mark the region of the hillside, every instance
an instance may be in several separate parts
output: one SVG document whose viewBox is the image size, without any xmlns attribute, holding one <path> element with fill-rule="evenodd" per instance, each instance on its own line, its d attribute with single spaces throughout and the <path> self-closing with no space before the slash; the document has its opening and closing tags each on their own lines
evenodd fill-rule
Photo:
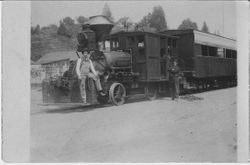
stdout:
<svg viewBox="0 0 250 165">
<path fill-rule="evenodd" d="M 32 61 L 36 61 L 40 58 L 47 53 L 55 52 L 60 51 L 64 51 L 75 50 L 77 45 L 76 35 L 81 29 L 81 27 L 79 26 L 75 26 L 74 31 L 74 32 L 71 37 L 60 35 L 57 34 L 57 29 L 47 28 L 42 28 L 40 32 L 37 34 L 32 34 L 31 37 L 31 59 Z"/>
</svg>

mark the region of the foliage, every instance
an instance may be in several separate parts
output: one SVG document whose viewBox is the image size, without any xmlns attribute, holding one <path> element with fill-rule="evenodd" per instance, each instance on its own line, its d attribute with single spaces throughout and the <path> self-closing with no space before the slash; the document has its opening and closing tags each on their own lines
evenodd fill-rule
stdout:
<svg viewBox="0 0 250 165">
<path fill-rule="evenodd" d="M 116 23 L 116 27 L 117 25 L 120 26 L 127 31 L 131 28 L 133 24 L 132 20 L 128 17 L 124 17 L 120 18 Z"/>
<path fill-rule="evenodd" d="M 111 10 L 110 9 L 108 4 L 106 2 L 103 8 L 102 14 L 108 18 L 110 19 L 108 20 L 114 21 Z"/>
<path fill-rule="evenodd" d="M 205 21 L 203 22 L 203 26 L 201 30 L 202 31 L 206 33 L 209 33 L 209 29 Z"/>
<path fill-rule="evenodd" d="M 196 23 L 191 21 L 188 17 L 187 19 L 183 20 L 181 24 L 179 25 L 178 29 L 180 30 L 191 29 L 198 30 L 198 28 Z"/>
<path fill-rule="evenodd" d="M 150 27 L 151 13 L 147 13 L 149 14 L 145 16 L 141 19 L 142 20 L 138 22 L 138 26 L 141 27 Z"/>
<path fill-rule="evenodd" d="M 153 8 L 153 11 L 151 16 L 148 18 L 150 18 L 149 22 L 150 20 L 150 27 L 154 28 L 158 31 L 166 30 L 167 29 L 167 25 L 165 17 L 165 14 L 163 8 L 161 6 L 157 6 Z"/>
<path fill-rule="evenodd" d="M 66 17 L 62 19 L 62 21 L 66 27 L 69 27 L 74 25 L 74 20 L 70 17 Z"/>
<path fill-rule="evenodd" d="M 88 22 L 88 18 L 83 16 L 80 16 L 76 18 L 77 22 L 81 25 L 85 23 L 87 20 Z"/>
<path fill-rule="evenodd" d="M 76 37 L 77 33 L 81 30 L 81 25 L 77 23 L 73 22 L 75 21 L 69 17 L 66 17 L 60 21 L 59 24 L 59 28 L 58 26 L 53 24 L 48 26 L 44 26 L 41 29 L 39 25 L 35 27 L 31 27 L 31 60 L 36 61 L 40 58 L 47 53 L 59 51 L 64 51 L 75 50 L 77 43 Z"/>
<path fill-rule="evenodd" d="M 149 13 L 141 19 L 136 26 L 136 30 L 137 29 L 144 31 L 155 31 L 160 32 L 158 31 L 166 30 L 167 28 L 167 23 L 165 18 L 165 14 L 164 11 L 161 6 L 157 6 L 153 8 L 153 10 L 152 14 L 150 13 Z"/>
<path fill-rule="evenodd" d="M 62 19 L 59 24 L 60 24 L 58 30 L 57 29 L 57 34 L 60 35 L 65 36 L 71 38 L 71 37 L 75 37 L 77 34 L 81 29 L 81 25 L 76 23 L 77 24 L 75 24 L 73 19 L 69 17 L 66 17 Z M 80 21 L 82 21 L 82 17 L 80 17 Z"/>
<path fill-rule="evenodd" d="M 64 25 L 63 21 L 60 21 L 60 23 L 59 27 L 57 31 L 57 34 L 60 35 L 65 36 L 70 38 L 72 35 L 68 29 L 67 30 L 65 23 Z"/>
</svg>

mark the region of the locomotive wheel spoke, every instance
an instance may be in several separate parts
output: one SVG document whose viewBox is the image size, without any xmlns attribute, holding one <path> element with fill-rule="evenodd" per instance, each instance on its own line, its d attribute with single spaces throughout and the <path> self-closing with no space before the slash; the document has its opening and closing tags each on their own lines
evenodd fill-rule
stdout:
<svg viewBox="0 0 250 165">
<path fill-rule="evenodd" d="M 111 102 L 115 105 L 121 105 L 125 102 L 125 98 L 124 98 L 126 95 L 125 87 L 121 84 L 119 83 L 116 83 L 112 84 L 110 88 L 109 95 Z"/>
</svg>

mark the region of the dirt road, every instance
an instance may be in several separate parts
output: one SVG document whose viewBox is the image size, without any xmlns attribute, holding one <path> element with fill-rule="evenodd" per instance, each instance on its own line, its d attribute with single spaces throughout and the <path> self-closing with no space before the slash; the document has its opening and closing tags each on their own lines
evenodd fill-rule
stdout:
<svg viewBox="0 0 250 165">
<path fill-rule="evenodd" d="M 184 97 L 176 101 L 171 101 L 170 98 L 163 98 L 152 101 L 143 101 L 128 103 L 121 106 L 89 107 L 88 108 L 74 107 L 59 108 L 55 106 L 42 106 L 38 105 L 41 100 L 41 91 L 32 90 L 31 121 L 31 161 L 34 162 L 231 162 L 236 161 L 237 146 L 236 145 L 236 88 L 230 88 L 196 94 L 192 96 Z"/>
</svg>

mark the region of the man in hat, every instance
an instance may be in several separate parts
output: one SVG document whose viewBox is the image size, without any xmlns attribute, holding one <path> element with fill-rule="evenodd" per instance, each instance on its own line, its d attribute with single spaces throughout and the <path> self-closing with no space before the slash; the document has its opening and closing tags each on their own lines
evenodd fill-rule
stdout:
<svg viewBox="0 0 250 165">
<path fill-rule="evenodd" d="M 85 49 L 79 56 L 80 56 L 78 60 L 77 61 L 76 68 L 76 72 L 79 80 L 80 90 L 81 96 L 84 104 L 86 104 L 86 87 L 85 82 L 86 84 L 86 78 L 89 77 L 95 80 L 95 84 L 97 89 L 100 94 L 100 95 L 104 96 L 105 95 L 102 90 L 102 87 L 100 81 L 99 76 L 95 69 L 91 60 L 90 59 L 90 55 L 88 51 L 88 50 Z"/>
<path fill-rule="evenodd" d="M 178 66 L 177 59 L 171 59 L 172 64 L 170 66 L 168 70 L 169 72 L 169 77 L 170 87 L 171 97 L 173 101 L 174 99 L 179 97 L 179 76 L 180 68 Z"/>
</svg>

